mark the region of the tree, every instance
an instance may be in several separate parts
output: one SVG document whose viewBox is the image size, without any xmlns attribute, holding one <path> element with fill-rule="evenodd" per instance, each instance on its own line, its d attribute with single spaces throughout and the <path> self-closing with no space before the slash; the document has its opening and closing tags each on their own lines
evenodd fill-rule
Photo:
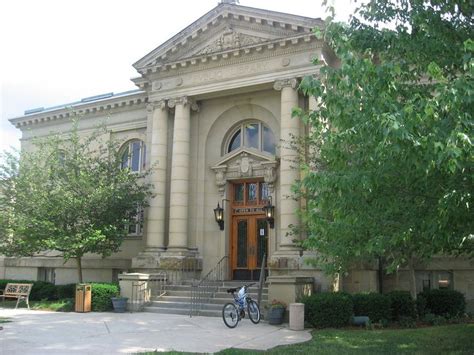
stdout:
<svg viewBox="0 0 474 355">
<path fill-rule="evenodd" d="M 32 148 L 19 154 L 6 151 L 0 169 L 0 252 L 8 256 L 32 256 L 41 251 L 52 250 L 61 252 L 65 261 L 73 258 L 77 259 L 78 279 L 82 283 L 82 258 L 87 253 L 95 253 L 105 257 L 117 252 L 127 232 L 126 225 L 135 218 L 142 208 L 147 206 L 152 186 L 144 180 L 149 171 L 138 173 L 125 169 L 121 169 L 121 156 L 118 142 L 109 138 L 105 127 L 99 128 L 90 135 L 85 137 L 79 136 L 78 127 L 79 120 L 74 120 L 72 132 L 62 135 L 56 135 L 40 140 L 34 141 Z"/>
<path fill-rule="evenodd" d="M 303 165 L 305 176 L 294 190 L 308 202 L 301 214 L 308 237 L 302 243 L 303 247 L 319 251 L 317 261 L 331 273 L 346 271 L 356 263 L 383 258 L 387 273 L 406 265 L 411 271 L 411 294 L 416 297 L 414 266 L 415 261 L 426 261 L 438 254 L 472 256 L 474 249 L 473 212 L 474 161 L 472 147 L 473 129 L 474 75 L 473 7 L 471 1 L 371 0 L 361 6 L 348 25 L 329 22 L 323 33 L 317 33 L 334 52 L 332 63 L 323 66 L 318 77 L 305 77 L 300 85 L 303 93 L 317 97 L 317 110 L 310 112 L 294 111 L 312 127 L 305 150 L 311 152 Z"/>
</svg>

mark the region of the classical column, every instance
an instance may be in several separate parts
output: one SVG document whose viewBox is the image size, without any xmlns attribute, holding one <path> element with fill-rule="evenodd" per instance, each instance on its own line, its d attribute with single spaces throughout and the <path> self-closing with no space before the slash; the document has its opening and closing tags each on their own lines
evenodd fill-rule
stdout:
<svg viewBox="0 0 474 355">
<path fill-rule="evenodd" d="M 293 240 L 295 236 L 291 234 L 291 226 L 298 226 L 300 222 L 296 212 L 300 207 L 298 202 L 292 196 L 291 186 L 300 178 L 300 173 L 296 166 L 298 157 L 298 152 L 290 147 L 290 142 L 294 137 L 298 137 L 300 133 L 300 122 L 298 118 L 292 118 L 292 109 L 298 106 L 298 93 L 296 89 L 298 83 L 296 79 L 277 80 L 274 85 L 274 89 L 281 90 L 281 110 L 280 133 L 281 142 L 280 155 L 281 159 L 280 164 L 280 177 L 279 206 L 276 206 L 279 210 L 280 228 L 279 251 L 287 251 L 296 250 Z"/>
<path fill-rule="evenodd" d="M 168 103 L 170 107 L 175 107 L 175 112 L 173 138 L 173 145 L 171 169 L 170 206 L 169 229 L 169 238 L 168 251 L 173 252 L 183 252 L 188 250 L 188 218 L 190 155 L 190 124 L 191 108 L 198 108 L 187 96 L 176 99 L 170 99 Z"/>
<path fill-rule="evenodd" d="M 165 246 L 165 228 L 166 188 L 167 154 L 168 111 L 165 101 L 162 100 L 148 105 L 153 109 L 152 136 L 150 154 L 150 162 L 152 167 L 151 182 L 154 186 L 154 196 L 150 201 L 150 205 L 148 210 L 146 248 L 153 249 L 163 250 Z"/>
</svg>

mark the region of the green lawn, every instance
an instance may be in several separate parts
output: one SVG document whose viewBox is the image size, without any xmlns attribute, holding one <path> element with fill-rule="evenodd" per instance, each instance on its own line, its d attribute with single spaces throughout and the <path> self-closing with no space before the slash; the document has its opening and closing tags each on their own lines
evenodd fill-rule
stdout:
<svg viewBox="0 0 474 355">
<path fill-rule="evenodd" d="M 30 301 L 30 308 L 36 310 L 64 311 L 73 311 L 74 307 L 74 301 L 71 299 L 64 299 L 60 300 L 50 301 L 45 300 L 39 301 Z M 12 301 L 0 302 L 0 307 L 10 308 L 14 308 L 16 304 L 16 300 Z M 18 308 L 27 308 L 26 303 L 21 301 Z"/>
<path fill-rule="evenodd" d="M 312 331 L 313 339 L 308 342 L 294 345 L 277 347 L 262 353 L 276 354 L 392 354 L 474 354 L 474 324 L 459 324 L 454 325 L 409 329 L 363 330 L 344 330 L 326 329 Z M 259 353 L 256 351 L 251 351 L 235 349 L 230 349 L 218 353 L 227 355 Z"/>
</svg>

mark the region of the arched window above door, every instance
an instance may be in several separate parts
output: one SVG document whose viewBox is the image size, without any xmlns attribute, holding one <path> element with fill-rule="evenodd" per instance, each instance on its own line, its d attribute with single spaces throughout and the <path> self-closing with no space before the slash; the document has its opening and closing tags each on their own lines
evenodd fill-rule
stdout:
<svg viewBox="0 0 474 355">
<path fill-rule="evenodd" d="M 256 121 L 245 121 L 233 129 L 229 135 L 225 148 L 225 155 L 240 148 L 251 148 L 269 153 L 270 154 L 275 155 L 276 144 L 274 135 L 270 128 L 262 122 Z"/>
</svg>

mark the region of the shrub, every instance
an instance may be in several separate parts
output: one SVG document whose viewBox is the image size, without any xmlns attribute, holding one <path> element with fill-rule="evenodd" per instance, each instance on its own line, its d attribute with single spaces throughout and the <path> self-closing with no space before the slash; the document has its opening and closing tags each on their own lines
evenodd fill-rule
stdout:
<svg viewBox="0 0 474 355">
<path fill-rule="evenodd" d="M 446 318 L 445 318 L 442 316 L 436 315 L 431 313 L 427 313 L 423 318 L 423 322 L 424 322 L 431 325 L 436 326 L 442 325 L 446 324 Z"/>
<path fill-rule="evenodd" d="M 64 285 L 57 285 L 56 287 L 57 295 L 58 299 L 62 299 L 75 298 L 75 296 L 76 284 L 66 284 Z"/>
<path fill-rule="evenodd" d="M 378 322 L 384 319 L 389 320 L 391 317 L 390 299 L 387 295 L 376 293 L 361 294 L 352 295 L 353 306 L 354 316 L 368 316 L 371 322 Z"/>
<path fill-rule="evenodd" d="M 416 302 L 416 307 L 418 316 L 420 319 L 424 317 L 429 311 L 427 308 L 427 301 L 425 297 L 420 293 L 421 294 L 418 294 Z"/>
<path fill-rule="evenodd" d="M 111 297 L 116 297 L 119 293 L 119 288 L 117 284 L 109 283 L 91 283 L 92 301 L 92 311 L 100 312 L 112 310 L 113 306 L 112 307 Z"/>
<path fill-rule="evenodd" d="M 351 296 L 344 293 L 319 293 L 311 296 L 304 297 L 302 301 L 305 305 L 305 318 L 312 326 L 317 328 L 328 327 L 341 327 L 347 325 L 350 321 L 352 315 L 353 305 Z"/>
<path fill-rule="evenodd" d="M 415 328 L 416 326 L 416 322 L 414 318 L 409 316 L 400 316 L 399 321 L 400 326 L 404 328 Z"/>
<path fill-rule="evenodd" d="M 415 303 L 408 291 L 393 291 L 387 294 L 389 296 L 391 304 L 392 320 L 400 321 L 401 317 L 408 317 L 416 320 L 416 308 Z"/>
<path fill-rule="evenodd" d="M 3 280 L 0 280 L 0 290 L 5 290 L 6 284 L 11 283 L 32 283 L 33 285 L 30 295 L 29 299 L 34 301 L 41 300 L 53 300 L 57 299 L 56 288 L 54 284 L 47 282 L 42 281 L 20 280 L 16 280 L 7 279 Z"/>
<path fill-rule="evenodd" d="M 48 282 L 40 281 L 34 281 L 34 284 L 31 291 L 30 295 L 30 299 L 33 300 L 56 300 L 57 298 L 56 286 L 53 284 Z"/>
<path fill-rule="evenodd" d="M 441 316 L 454 317 L 464 314 L 466 306 L 466 303 L 464 295 L 458 291 L 445 289 L 436 289 L 434 290 L 424 291 L 417 296 L 421 299 L 422 298 L 426 300 L 426 308 L 430 310 L 431 313 Z"/>
</svg>

